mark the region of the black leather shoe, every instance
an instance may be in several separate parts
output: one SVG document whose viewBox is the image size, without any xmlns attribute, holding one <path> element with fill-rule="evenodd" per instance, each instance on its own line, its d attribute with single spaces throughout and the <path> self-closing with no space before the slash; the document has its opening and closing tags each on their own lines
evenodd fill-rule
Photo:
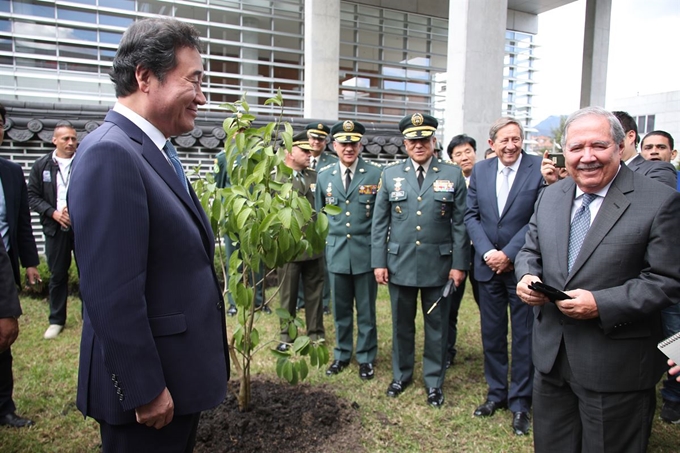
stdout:
<svg viewBox="0 0 680 453">
<path fill-rule="evenodd" d="M 279 344 L 276 348 L 277 351 L 281 352 L 285 352 L 289 349 L 289 345 L 285 343 L 281 342 L 283 343 L 279 343 Z"/>
<path fill-rule="evenodd" d="M 261 309 L 265 314 L 271 314 L 272 312 L 271 308 L 267 305 L 263 305 Z"/>
<path fill-rule="evenodd" d="M 443 404 L 444 400 L 444 396 L 441 388 L 428 388 L 427 390 L 428 396 L 427 401 L 429 405 L 436 408 L 440 408 Z"/>
<path fill-rule="evenodd" d="M 233 316 L 237 315 L 238 311 L 236 307 L 234 306 L 230 306 L 227 311 L 227 316 L 233 317 Z"/>
<path fill-rule="evenodd" d="M 331 309 L 329 307 L 325 306 L 324 308 L 323 306 L 323 314 L 326 315 L 331 315 Z"/>
<path fill-rule="evenodd" d="M 359 375 L 362 380 L 370 380 L 374 378 L 374 368 L 372 363 L 368 362 L 369 363 L 361 363 L 359 366 Z"/>
<path fill-rule="evenodd" d="M 35 424 L 32 420 L 24 418 L 18 416 L 14 413 L 10 413 L 0 417 L 0 426 L 8 426 L 18 428 L 33 426 Z"/>
<path fill-rule="evenodd" d="M 446 369 L 449 369 L 453 364 L 456 356 L 456 352 L 455 350 L 452 352 L 447 352 L 447 355 L 445 365 Z"/>
<path fill-rule="evenodd" d="M 493 415 L 497 409 L 503 409 L 507 408 L 507 402 L 496 402 L 488 400 L 480 406 L 478 406 L 473 415 L 480 417 L 488 417 Z"/>
<path fill-rule="evenodd" d="M 349 365 L 349 361 L 334 360 L 333 362 L 327 370 L 326 373 L 327 376 L 330 376 L 338 374 L 343 371 L 345 367 Z"/>
<path fill-rule="evenodd" d="M 512 426 L 514 431 L 516 435 L 528 435 L 530 427 L 530 423 L 529 416 L 527 412 L 518 411 L 513 413 L 513 419 Z"/>
<path fill-rule="evenodd" d="M 411 383 L 411 381 L 403 381 L 393 380 L 388 387 L 387 392 L 386 391 L 387 396 L 395 398 L 399 396 Z"/>
</svg>

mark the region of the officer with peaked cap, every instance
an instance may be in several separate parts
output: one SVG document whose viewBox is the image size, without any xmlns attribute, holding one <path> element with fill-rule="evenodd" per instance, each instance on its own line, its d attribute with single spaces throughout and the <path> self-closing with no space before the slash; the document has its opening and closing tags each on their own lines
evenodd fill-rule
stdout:
<svg viewBox="0 0 680 453">
<path fill-rule="evenodd" d="M 439 408 L 444 402 L 442 388 L 446 370 L 447 330 L 449 311 L 448 301 L 439 299 L 446 284 L 451 279 L 457 287 L 464 280 L 470 262 L 469 255 L 470 242 L 463 222 L 467 192 L 464 178 L 459 167 L 433 157 L 436 142 L 435 133 L 439 122 L 433 117 L 422 112 L 405 116 L 399 124 L 409 158 L 384 168 L 377 196 L 372 228 L 372 265 L 377 283 L 389 285 L 393 324 L 393 347 L 392 352 L 393 380 L 386 391 L 388 396 L 397 398 L 413 381 L 415 319 L 419 292 L 425 324 L 425 338 L 423 358 L 423 372 L 428 404 Z"/>
<path fill-rule="evenodd" d="M 277 270 L 280 288 L 280 305 L 294 317 L 297 297 L 300 281 L 302 281 L 303 291 L 306 304 L 305 317 L 307 333 L 311 340 L 317 340 L 325 337 L 321 299 L 324 282 L 325 266 L 322 252 L 311 256 L 306 253 L 295 260 L 287 263 Z M 308 169 L 311 149 L 306 132 L 300 132 L 293 137 L 291 151 L 286 153 L 284 164 L 293 170 L 292 185 L 299 195 L 306 198 L 312 207 L 315 206 L 314 197 L 317 175 L 316 171 Z M 287 350 L 293 340 L 288 334 L 287 324 L 282 322 L 281 342 L 276 349 L 283 351 Z"/>
<path fill-rule="evenodd" d="M 328 377 L 337 374 L 349 365 L 353 351 L 353 328 L 354 308 L 356 300 L 357 332 L 356 357 L 359 364 L 359 376 L 363 381 L 374 378 L 374 362 L 377 352 L 376 306 L 377 286 L 367 254 L 371 246 L 371 227 L 376 195 L 381 173 L 380 166 L 366 161 L 360 157 L 362 148 L 361 141 L 365 128 L 360 123 L 348 120 L 336 123 L 332 128 L 333 146 L 339 160 L 319 170 L 316 192 L 316 206 L 318 212 L 325 205 L 334 205 L 343 209 L 341 214 L 328 216 L 329 228 L 325 253 L 333 302 L 333 312 L 336 335 L 336 344 L 334 350 L 334 360 L 326 373 Z"/>
<path fill-rule="evenodd" d="M 331 129 L 326 125 L 319 122 L 314 122 L 307 125 L 305 129 L 311 149 L 310 164 L 310 168 L 317 171 L 321 168 L 332 163 L 337 162 L 337 157 L 329 152 L 325 151 L 328 135 Z M 331 297 L 327 270 L 326 273 L 326 281 L 323 291 L 323 313 L 330 316 L 330 303 Z M 298 309 L 304 308 L 304 298 L 301 291 L 298 295 L 298 300 L 297 305 Z"/>
</svg>

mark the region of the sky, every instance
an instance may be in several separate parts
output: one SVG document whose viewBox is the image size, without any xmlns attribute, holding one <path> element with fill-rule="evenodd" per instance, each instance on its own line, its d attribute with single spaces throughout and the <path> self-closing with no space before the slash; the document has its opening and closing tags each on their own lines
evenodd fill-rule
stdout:
<svg viewBox="0 0 680 453">
<path fill-rule="evenodd" d="M 608 63 L 607 100 L 663 92 L 680 90 L 680 60 L 679 56 L 680 40 L 678 34 L 680 30 L 680 0 L 612 0 Z M 550 115 L 569 114 L 579 108 L 585 12 L 586 0 L 579 0 L 567 5 L 539 15 L 539 30 L 536 37 L 538 62 L 537 67 L 533 116 L 536 124 Z"/>
</svg>

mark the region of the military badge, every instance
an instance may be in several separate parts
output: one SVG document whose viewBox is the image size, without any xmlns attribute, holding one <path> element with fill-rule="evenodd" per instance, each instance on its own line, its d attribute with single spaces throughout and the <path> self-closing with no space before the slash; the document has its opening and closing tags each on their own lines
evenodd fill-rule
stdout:
<svg viewBox="0 0 680 453">
<path fill-rule="evenodd" d="M 416 113 L 412 115 L 411 119 L 411 123 L 415 126 L 421 126 L 423 123 L 424 119 L 421 113 Z"/>
<path fill-rule="evenodd" d="M 374 195 L 377 193 L 378 187 L 377 185 L 363 185 L 359 187 L 359 194 L 364 195 Z"/>
<path fill-rule="evenodd" d="M 433 188 L 434 192 L 454 192 L 454 184 L 452 181 L 446 180 L 436 180 L 433 184 Z"/>
<path fill-rule="evenodd" d="M 401 191 L 401 184 L 404 179 L 405 178 L 393 178 L 395 186 L 394 185 L 394 190 L 397 191 Z"/>
</svg>

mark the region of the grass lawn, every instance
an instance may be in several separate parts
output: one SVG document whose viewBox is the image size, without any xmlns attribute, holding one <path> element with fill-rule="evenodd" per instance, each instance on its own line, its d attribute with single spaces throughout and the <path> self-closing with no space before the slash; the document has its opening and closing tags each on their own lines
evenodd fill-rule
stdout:
<svg viewBox="0 0 680 453">
<path fill-rule="evenodd" d="M 459 323 L 458 354 L 455 364 L 448 372 L 444 388 L 446 402 L 440 410 L 428 408 L 422 382 L 421 364 L 417 362 L 413 385 L 397 399 L 388 399 L 384 393 L 391 379 L 391 316 L 386 288 L 381 286 L 378 303 L 379 351 L 376 366 L 376 379 L 366 382 L 359 381 L 356 361 L 340 375 L 330 378 L 326 377 L 323 369 L 311 371 L 308 380 L 311 385 L 324 384 L 342 398 L 358 404 L 363 428 L 363 442 L 367 452 L 533 452 L 532 437 L 516 437 L 511 430 L 511 413 L 501 410 L 492 419 L 478 419 L 471 416 L 475 408 L 486 396 L 479 326 L 478 310 L 469 293 L 463 301 Z M 29 429 L 0 428 L 0 452 L 62 452 L 73 453 L 98 451 L 99 436 L 96 422 L 85 420 L 75 407 L 75 400 L 81 319 L 79 299 L 71 299 L 66 329 L 56 340 L 46 341 L 41 337 L 47 326 L 48 307 L 45 301 L 26 298 L 22 300 L 24 314 L 20 320 L 21 334 L 13 347 L 15 383 L 14 395 L 19 414 L 36 420 L 36 426 Z M 665 424 L 656 419 L 649 452 L 677 452 L 680 444 L 680 426 Z M 275 359 L 266 351 L 261 351 L 254 361 L 254 374 L 262 374 L 275 379 Z M 262 339 L 271 339 L 271 345 L 276 345 L 278 325 L 275 315 L 263 315 L 258 323 Z M 422 317 L 420 312 L 417 319 L 417 359 L 422 355 Z M 324 317 L 329 345 L 334 343 L 332 317 Z M 229 330 L 233 330 L 235 318 L 228 318 Z"/>
</svg>

